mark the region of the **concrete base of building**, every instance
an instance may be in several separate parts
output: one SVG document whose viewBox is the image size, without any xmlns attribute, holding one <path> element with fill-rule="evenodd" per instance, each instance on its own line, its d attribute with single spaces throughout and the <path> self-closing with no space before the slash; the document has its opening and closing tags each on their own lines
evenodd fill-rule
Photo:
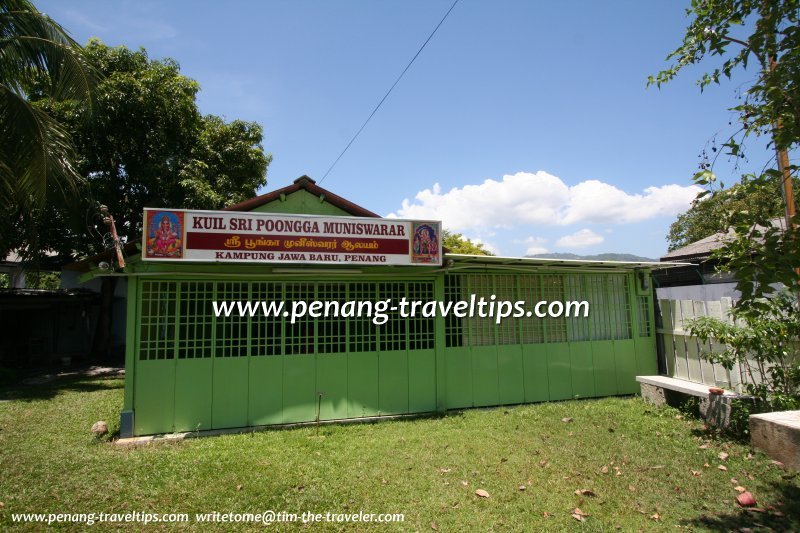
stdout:
<svg viewBox="0 0 800 533">
<path fill-rule="evenodd" d="M 334 424 L 347 424 L 372 423 L 389 420 L 408 420 L 422 418 L 429 418 L 444 415 L 439 412 L 418 413 L 397 415 L 387 415 L 347 419 L 316 421 L 258 426 L 194 431 L 132 437 L 122 437 L 113 441 L 112 444 L 119 446 L 136 446 L 147 445 L 155 443 L 174 442 L 192 438 L 199 438 L 225 435 L 251 433 L 265 431 L 329 425 Z"/>
<path fill-rule="evenodd" d="M 749 422 L 752 445 L 760 449 L 773 459 L 779 461 L 789 468 L 800 471 L 800 411 L 784 411 L 750 415 Z"/>
<path fill-rule="evenodd" d="M 637 376 L 636 379 L 640 384 L 642 398 L 656 405 L 669 405 L 675 407 L 685 406 L 690 398 L 698 398 L 698 413 L 708 424 L 722 428 L 726 427 L 730 422 L 733 399 L 742 398 L 734 392 L 726 391 L 722 394 L 711 394 L 708 385 L 695 383 L 680 379 L 663 376 Z"/>
</svg>

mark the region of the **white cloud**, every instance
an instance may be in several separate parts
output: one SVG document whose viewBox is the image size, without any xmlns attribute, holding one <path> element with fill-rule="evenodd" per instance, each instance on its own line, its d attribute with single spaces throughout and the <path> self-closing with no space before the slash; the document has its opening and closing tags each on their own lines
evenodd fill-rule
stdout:
<svg viewBox="0 0 800 533">
<path fill-rule="evenodd" d="M 548 249 L 543 245 L 547 243 L 547 239 L 540 237 L 535 237 L 531 236 L 523 240 L 514 241 L 520 243 L 527 245 L 527 249 L 525 255 L 536 255 L 541 254 L 548 253 Z"/>
<path fill-rule="evenodd" d="M 466 185 L 443 193 L 438 183 L 417 193 L 413 202 L 405 199 L 397 213 L 390 213 L 390 217 L 442 220 L 445 227 L 457 231 L 473 228 L 506 228 L 522 224 L 563 225 L 579 223 L 626 223 L 637 222 L 660 216 L 673 216 L 686 210 L 701 188 L 697 186 L 666 185 L 646 187 L 642 193 L 630 194 L 612 185 L 596 180 L 587 180 L 570 187 L 559 178 L 543 171 L 534 173 L 522 172 L 504 176 L 502 181 L 488 179 L 477 185 Z"/>
<path fill-rule="evenodd" d="M 482 244 L 485 249 L 490 252 L 496 255 L 501 255 L 498 247 L 491 243 L 480 238 L 471 238 L 472 242 L 476 244 Z"/>
<path fill-rule="evenodd" d="M 529 256 L 543 254 L 548 253 L 548 249 L 545 247 L 536 246 L 532 246 L 527 248 L 525 255 Z"/>
<path fill-rule="evenodd" d="M 596 233 L 589 229 L 582 229 L 572 234 L 562 237 L 555 242 L 556 246 L 564 248 L 576 248 L 587 247 L 599 244 L 604 241 L 604 237 Z"/>
<path fill-rule="evenodd" d="M 686 210 L 697 195 L 702 189 L 697 186 L 682 186 L 673 184 L 656 187 L 652 186 L 644 189 L 645 194 L 629 194 L 609 184 L 590 179 L 570 188 L 570 202 L 561 223 L 568 224 L 583 222 L 604 223 L 624 223 L 637 222 L 663 215 L 675 215 Z"/>
</svg>

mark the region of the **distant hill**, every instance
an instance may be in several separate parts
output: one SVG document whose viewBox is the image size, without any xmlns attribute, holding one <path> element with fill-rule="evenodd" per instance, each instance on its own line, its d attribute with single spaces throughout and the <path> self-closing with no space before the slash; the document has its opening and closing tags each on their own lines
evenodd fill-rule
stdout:
<svg viewBox="0 0 800 533">
<path fill-rule="evenodd" d="M 571 253 L 546 253 L 544 254 L 529 255 L 525 257 L 530 257 L 552 259 L 579 260 L 608 261 L 648 262 L 656 262 L 659 260 L 630 254 L 620 253 L 604 253 L 592 255 L 579 255 Z"/>
</svg>

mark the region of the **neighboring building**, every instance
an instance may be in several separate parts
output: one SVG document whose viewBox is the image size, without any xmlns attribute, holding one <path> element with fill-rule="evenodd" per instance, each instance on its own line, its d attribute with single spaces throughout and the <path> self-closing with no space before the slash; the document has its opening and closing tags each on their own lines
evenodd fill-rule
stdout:
<svg viewBox="0 0 800 533">
<path fill-rule="evenodd" d="M 64 266 L 61 273 L 61 288 L 69 290 L 78 288 L 91 291 L 95 296 L 95 305 L 92 311 L 92 327 L 87 334 L 89 346 L 93 346 L 95 337 L 98 333 L 98 319 L 100 314 L 110 310 L 111 319 L 108 344 L 104 353 L 99 353 L 95 355 L 106 364 L 121 364 L 124 360 L 124 354 L 126 339 L 126 320 L 128 287 L 126 277 L 117 277 L 110 298 L 110 302 L 106 306 L 102 301 L 102 289 L 100 276 L 89 279 L 82 278 L 90 265 L 96 265 L 102 261 L 108 260 L 109 252 L 97 256 Z M 138 252 L 135 246 L 129 246 L 127 250 L 131 253 Z"/>
<path fill-rule="evenodd" d="M 65 262 L 63 257 L 57 255 L 53 252 L 46 252 L 41 261 L 34 265 L 33 262 L 24 260 L 16 251 L 11 251 L 6 257 L 0 260 L 0 274 L 7 276 L 7 288 L 16 289 L 23 289 L 28 288 L 27 274 L 31 271 L 33 266 L 37 270 L 43 273 L 51 273 L 58 272 Z"/>
<path fill-rule="evenodd" d="M 25 272 L 23 268 L 23 263 L 21 259 L 15 252 L 11 252 L 4 259 L 0 260 L 0 274 L 4 274 L 8 276 L 8 287 L 16 289 L 24 289 L 26 285 Z"/>
<path fill-rule="evenodd" d="M 90 349 L 91 330 L 96 302 L 96 294 L 85 288 L 70 290 L 59 290 L 27 288 L 26 274 L 30 267 L 16 252 L 12 252 L 0 262 L 0 273 L 8 275 L 8 288 L 0 288 L 0 366 L 23 368 L 50 366 L 84 358 Z M 58 272 L 64 260 L 52 253 L 48 253 L 38 266 L 41 272 Z"/>
<path fill-rule="evenodd" d="M 714 251 L 722 246 L 728 237 L 723 233 L 718 233 L 667 253 L 659 259 L 663 262 L 680 262 L 691 263 L 685 266 L 653 271 L 653 278 L 658 299 L 715 301 L 723 297 L 738 297 L 735 287 L 736 283 L 731 274 L 717 272 L 717 261 L 710 256 Z"/>
<path fill-rule="evenodd" d="M 676 262 L 691 263 L 681 267 L 653 270 L 653 278 L 657 292 L 657 299 L 715 301 L 727 296 L 736 301 L 740 295 L 736 288 L 736 281 L 733 273 L 717 272 L 718 261 L 712 256 L 713 252 L 721 248 L 725 242 L 733 238 L 733 232 L 720 232 L 669 252 L 660 258 L 661 262 L 672 263 Z M 785 226 L 784 218 L 776 218 L 771 221 L 774 226 L 781 228 Z"/>
<path fill-rule="evenodd" d="M 129 255 L 123 275 L 127 278 L 126 384 L 121 426 L 122 436 L 443 411 L 451 409 L 637 393 L 636 375 L 655 375 L 657 368 L 650 271 L 660 263 L 555 260 L 443 254 L 435 249 L 438 235 L 416 231 L 437 223 L 387 220 L 322 188 L 305 175 L 289 186 L 210 215 L 208 220 L 231 216 L 231 211 L 280 214 L 300 223 L 326 220 L 353 226 L 411 224 L 413 239 L 391 241 L 410 264 L 318 264 L 304 258 L 293 264 L 248 260 L 268 253 L 252 251 L 275 243 L 269 236 L 247 248 L 250 252 L 231 252 L 240 262 L 193 261 L 188 249 L 196 245 L 212 251 L 223 242 L 240 251 L 239 237 L 213 228 L 171 233 L 183 223 L 197 225 L 199 213 L 165 209 L 148 216 L 148 238 L 140 244 L 149 256 L 156 245 L 161 252 L 150 259 Z M 422 317 L 403 317 L 391 311 L 385 324 L 376 326 L 369 318 L 307 317 L 293 323 L 282 317 L 215 317 L 212 301 L 378 301 L 383 299 L 452 302 L 470 300 L 472 295 L 489 299 L 530 302 L 584 300 L 591 304 L 588 318 L 508 318 L 497 324 L 494 318 Z M 73 267 L 84 271 L 83 280 L 111 274 L 89 259 Z M 294 247 L 321 245 L 302 235 L 289 237 Z M 417 255 L 425 262 L 427 253 L 438 261 L 414 265 Z"/>
<path fill-rule="evenodd" d="M 92 326 L 92 312 L 96 305 L 96 294 L 86 289 L 62 290 L 19 289 L 0 289 L 0 366 L 28 368 L 46 366 L 83 358 L 89 352 Z"/>
</svg>

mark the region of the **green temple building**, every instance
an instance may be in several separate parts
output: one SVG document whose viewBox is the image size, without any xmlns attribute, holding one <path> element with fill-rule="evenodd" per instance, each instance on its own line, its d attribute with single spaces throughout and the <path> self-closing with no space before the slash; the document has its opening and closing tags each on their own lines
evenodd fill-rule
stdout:
<svg viewBox="0 0 800 533">
<path fill-rule="evenodd" d="M 338 265 L 297 262 L 291 264 L 256 261 L 149 261 L 141 254 L 128 256 L 122 275 L 127 279 L 126 376 L 121 428 L 122 437 L 167 433 L 438 412 L 456 409 L 638 393 L 637 376 L 658 373 L 650 270 L 666 264 L 555 260 L 450 254 L 445 250 L 437 264 L 393 265 L 363 263 Z M 303 317 L 294 321 L 282 316 L 216 316 L 212 301 L 345 301 L 413 300 L 447 302 L 467 301 L 472 297 L 510 301 L 588 301 L 588 316 L 508 317 L 498 323 L 493 317 L 423 316 L 404 317 L 392 311 L 380 326 L 368 317 Z M 228 208 L 224 212 L 268 213 L 314 217 L 361 217 L 366 221 L 387 220 L 320 187 L 305 175 L 289 186 Z M 111 274 L 86 260 L 84 279 Z"/>
</svg>

